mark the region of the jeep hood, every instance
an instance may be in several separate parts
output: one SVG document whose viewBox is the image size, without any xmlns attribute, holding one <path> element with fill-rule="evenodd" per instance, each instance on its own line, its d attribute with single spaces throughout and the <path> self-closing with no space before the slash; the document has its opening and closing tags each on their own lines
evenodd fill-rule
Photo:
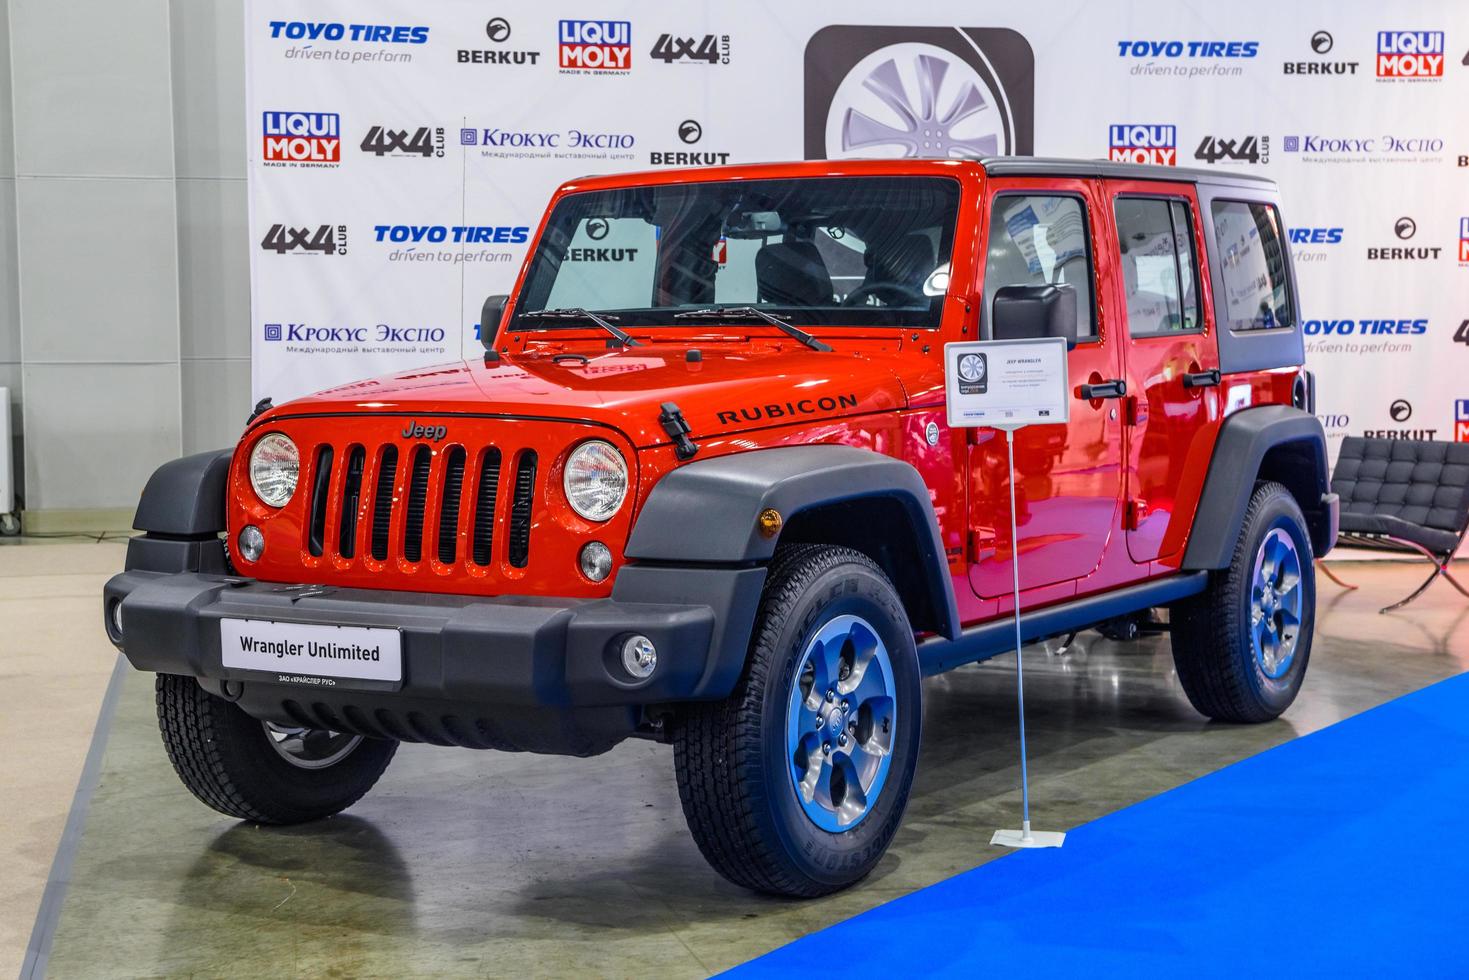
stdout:
<svg viewBox="0 0 1469 980">
<path fill-rule="evenodd" d="M 641 448 L 670 442 L 658 420 L 662 403 L 677 403 L 697 440 L 749 430 L 906 408 L 911 391 L 932 389 L 935 366 L 930 359 L 888 348 L 872 354 L 848 350 L 822 352 L 785 347 L 725 349 L 712 345 L 700 348 L 701 360 L 688 360 L 688 346 L 659 344 L 578 354 L 545 352 L 507 355 L 497 362 L 472 361 L 419 369 L 348 384 L 289 402 L 269 412 L 271 420 L 296 415 L 391 413 L 397 415 L 501 414 L 514 417 L 578 420 L 614 426 Z"/>
</svg>

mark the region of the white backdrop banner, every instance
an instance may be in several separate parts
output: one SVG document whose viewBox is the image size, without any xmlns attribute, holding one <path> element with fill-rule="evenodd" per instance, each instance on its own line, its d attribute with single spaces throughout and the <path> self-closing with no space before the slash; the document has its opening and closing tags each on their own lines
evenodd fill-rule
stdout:
<svg viewBox="0 0 1469 980">
<path fill-rule="evenodd" d="M 856 156 L 1053 155 L 1251 170 L 1277 179 L 1283 189 L 1321 418 L 1329 433 L 1469 440 L 1469 50 L 1469 3 L 1291 5 L 1273 1 L 1025 4 L 930 3 L 896 8 L 888 2 L 722 4 L 667 0 L 599 4 L 388 0 L 246 0 L 254 396 L 281 400 L 355 379 L 477 355 L 478 312 L 486 294 L 509 291 L 549 194 L 562 181 L 587 174 L 668 166 Z M 610 241 L 581 257 L 590 262 L 626 261 L 626 251 Z"/>
</svg>

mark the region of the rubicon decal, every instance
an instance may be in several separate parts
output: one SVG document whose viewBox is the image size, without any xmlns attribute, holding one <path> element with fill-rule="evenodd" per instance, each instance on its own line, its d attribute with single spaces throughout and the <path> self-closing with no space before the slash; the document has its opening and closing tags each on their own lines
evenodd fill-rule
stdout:
<svg viewBox="0 0 1469 980">
<path fill-rule="evenodd" d="M 757 405 L 717 413 L 717 421 L 723 425 L 731 425 L 743 422 L 754 422 L 834 412 L 840 409 L 855 409 L 858 405 L 857 394 L 842 394 L 798 401 Z"/>
<path fill-rule="evenodd" d="M 1376 76 L 1380 79 L 1419 79 L 1442 78 L 1444 70 L 1444 31 L 1414 31 L 1391 30 L 1377 32 Z"/>
<path fill-rule="evenodd" d="M 558 27 L 558 56 L 560 69 L 565 72 L 625 73 L 630 70 L 632 57 L 630 22 L 598 20 L 560 20 Z"/>
<path fill-rule="evenodd" d="M 1175 125 L 1139 124 L 1112 124 L 1109 130 L 1109 161 L 1150 164 L 1177 165 L 1177 131 Z"/>
<path fill-rule="evenodd" d="M 263 114 L 262 129 L 262 162 L 268 166 L 336 166 L 340 161 L 340 116 L 335 113 L 313 112 L 268 111 Z"/>
</svg>

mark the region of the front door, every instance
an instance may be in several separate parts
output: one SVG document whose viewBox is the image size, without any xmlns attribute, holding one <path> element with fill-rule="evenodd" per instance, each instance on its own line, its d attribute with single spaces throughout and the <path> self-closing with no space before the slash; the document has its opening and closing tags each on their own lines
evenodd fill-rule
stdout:
<svg viewBox="0 0 1469 980">
<path fill-rule="evenodd" d="M 1128 397 L 1124 405 L 1127 439 L 1124 521 L 1128 553 L 1136 563 L 1168 559 L 1181 553 L 1191 525 L 1213 441 L 1210 426 L 1219 420 L 1219 360 L 1197 261 L 1202 252 L 1196 197 L 1190 185 L 1132 181 L 1108 181 L 1106 188 L 1114 230 L 1109 248 L 1121 271 L 1113 280 L 1120 293 L 1115 306 L 1125 312 Z"/>
<path fill-rule="evenodd" d="M 1097 186 L 1091 180 L 993 179 L 982 262 L 983 300 L 980 317 L 980 338 L 989 339 L 995 291 L 1006 285 L 1065 284 L 1076 290 L 1079 342 L 1067 357 L 1073 397 L 1068 425 L 1031 426 L 1015 433 L 1016 500 L 1021 589 L 1080 579 L 1096 569 L 1116 527 L 1121 487 L 1122 437 L 1118 398 L 1080 398 L 1082 384 L 1102 385 L 1121 378 L 1121 350 L 1098 306 L 1095 260 L 1098 246 Z M 1009 528 L 1009 484 L 1005 435 L 991 428 L 969 429 L 969 530 L 970 580 L 973 590 L 982 597 L 1004 596 L 1011 590 L 1013 554 Z"/>
</svg>

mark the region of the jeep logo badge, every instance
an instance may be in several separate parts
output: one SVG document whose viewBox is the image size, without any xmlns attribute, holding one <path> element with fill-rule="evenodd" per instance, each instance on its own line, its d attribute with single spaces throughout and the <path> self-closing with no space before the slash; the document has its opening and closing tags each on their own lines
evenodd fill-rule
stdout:
<svg viewBox="0 0 1469 980">
<path fill-rule="evenodd" d="M 424 439 L 435 442 L 440 441 L 447 436 L 447 427 L 442 425 L 434 426 L 426 426 L 417 422 L 410 422 L 400 433 L 405 440 Z"/>
</svg>

